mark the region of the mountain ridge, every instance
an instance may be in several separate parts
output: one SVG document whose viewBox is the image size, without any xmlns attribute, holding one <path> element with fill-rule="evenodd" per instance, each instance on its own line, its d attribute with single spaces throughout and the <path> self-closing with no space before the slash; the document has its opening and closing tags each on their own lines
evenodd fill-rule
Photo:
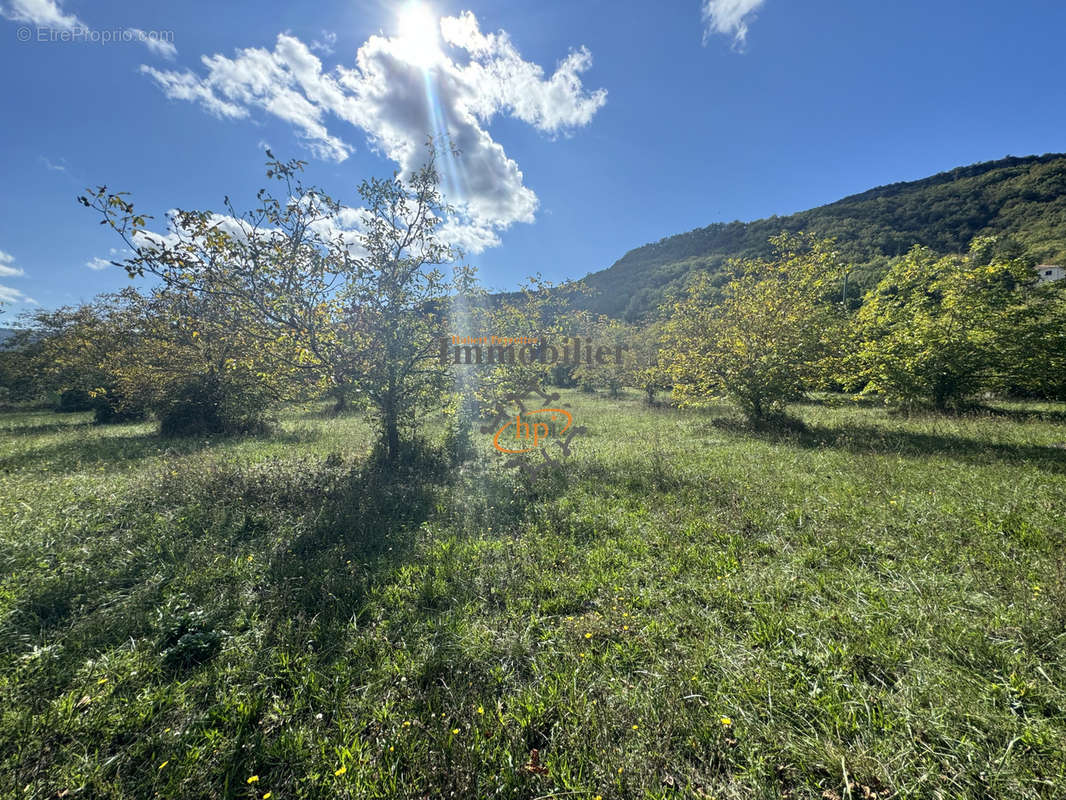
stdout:
<svg viewBox="0 0 1066 800">
<path fill-rule="evenodd" d="M 718 272 L 730 258 L 769 256 L 769 238 L 782 232 L 807 232 L 836 238 L 842 254 L 852 266 L 855 285 L 860 290 L 871 286 L 894 259 L 918 243 L 943 254 L 964 251 L 975 235 L 996 234 L 1008 237 L 1024 247 L 1036 261 L 1060 263 L 1066 259 L 1066 153 L 1023 156 L 1014 156 L 962 166 L 912 181 L 901 181 L 875 187 L 830 203 L 784 216 L 773 216 L 750 221 L 717 222 L 631 249 L 606 269 L 590 273 L 583 279 L 596 293 L 582 304 L 595 312 L 634 320 L 646 316 L 697 271 Z"/>
</svg>

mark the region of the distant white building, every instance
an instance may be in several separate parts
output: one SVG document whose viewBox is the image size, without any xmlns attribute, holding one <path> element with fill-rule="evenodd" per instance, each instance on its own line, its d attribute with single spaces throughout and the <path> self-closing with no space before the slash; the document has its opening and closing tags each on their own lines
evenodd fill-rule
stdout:
<svg viewBox="0 0 1066 800">
<path fill-rule="evenodd" d="M 1039 282 L 1057 281 L 1066 278 L 1066 267 L 1055 265 L 1049 265 L 1045 264 L 1036 267 Z"/>
</svg>

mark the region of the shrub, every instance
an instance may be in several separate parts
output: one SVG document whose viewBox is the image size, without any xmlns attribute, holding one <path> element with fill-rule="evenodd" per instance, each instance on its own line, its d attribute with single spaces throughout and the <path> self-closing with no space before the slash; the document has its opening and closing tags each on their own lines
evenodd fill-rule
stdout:
<svg viewBox="0 0 1066 800">
<path fill-rule="evenodd" d="M 94 412 L 94 424 L 118 424 L 130 422 L 142 421 L 148 417 L 148 411 L 143 402 L 128 398 L 116 391 L 98 394 L 91 399 L 91 407 Z"/>
<path fill-rule="evenodd" d="M 61 392 L 55 410 L 59 413 L 71 413 L 88 411 L 92 411 L 96 409 L 97 405 L 92 396 L 84 389 L 68 389 Z"/>
<path fill-rule="evenodd" d="M 208 374 L 184 383 L 171 395 L 161 398 L 158 403 L 161 435 L 170 437 L 212 434 L 243 434 L 264 432 L 270 428 L 266 415 L 269 400 L 257 386 L 226 380 L 215 374 Z"/>
</svg>

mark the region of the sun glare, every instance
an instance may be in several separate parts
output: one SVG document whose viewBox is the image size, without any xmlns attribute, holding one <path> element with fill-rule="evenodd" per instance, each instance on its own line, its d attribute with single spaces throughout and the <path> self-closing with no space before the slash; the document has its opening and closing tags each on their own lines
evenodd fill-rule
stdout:
<svg viewBox="0 0 1066 800">
<path fill-rule="evenodd" d="M 411 60 L 423 67 L 431 66 L 440 57 L 439 34 L 439 24 L 436 16 L 427 4 L 412 0 L 403 5 L 398 18 L 399 39 L 405 47 Z"/>
</svg>

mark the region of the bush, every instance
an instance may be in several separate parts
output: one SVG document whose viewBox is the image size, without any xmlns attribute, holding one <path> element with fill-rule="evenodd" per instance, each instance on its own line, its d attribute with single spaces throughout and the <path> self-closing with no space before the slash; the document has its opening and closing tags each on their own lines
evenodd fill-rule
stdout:
<svg viewBox="0 0 1066 800">
<path fill-rule="evenodd" d="M 144 420 L 147 416 L 147 409 L 143 403 L 131 400 L 112 390 L 106 392 L 92 393 L 84 389 L 68 389 L 61 392 L 55 408 L 56 413 L 70 413 L 90 411 L 94 412 L 94 424 L 117 424 Z"/>
<path fill-rule="evenodd" d="M 148 412 L 143 403 L 127 399 L 114 392 L 110 392 L 93 398 L 91 407 L 94 412 L 94 424 L 117 424 L 141 421 L 147 418 Z"/>
<path fill-rule="evenodd" d="M 236 382 L 228 382 L 213 374 L 200 377 L 184 384 L 171 396 L 162 398 L 158 405 L 161 435 L 172 437 L 212 434 L 244 434 L 265 432 L 271 427 L 266 417 L 268 399 L 258 387 L 243 386 Z"/>
<path fill-rule="evenodd" d="M 70 413 L 92 411 L 96 409 L 96 404 L 93 397 L 90 396 L 89 392 L 83 389 L 68 389 L 61 392 L 55 409 L 57 413 Z"/>
</svg>

